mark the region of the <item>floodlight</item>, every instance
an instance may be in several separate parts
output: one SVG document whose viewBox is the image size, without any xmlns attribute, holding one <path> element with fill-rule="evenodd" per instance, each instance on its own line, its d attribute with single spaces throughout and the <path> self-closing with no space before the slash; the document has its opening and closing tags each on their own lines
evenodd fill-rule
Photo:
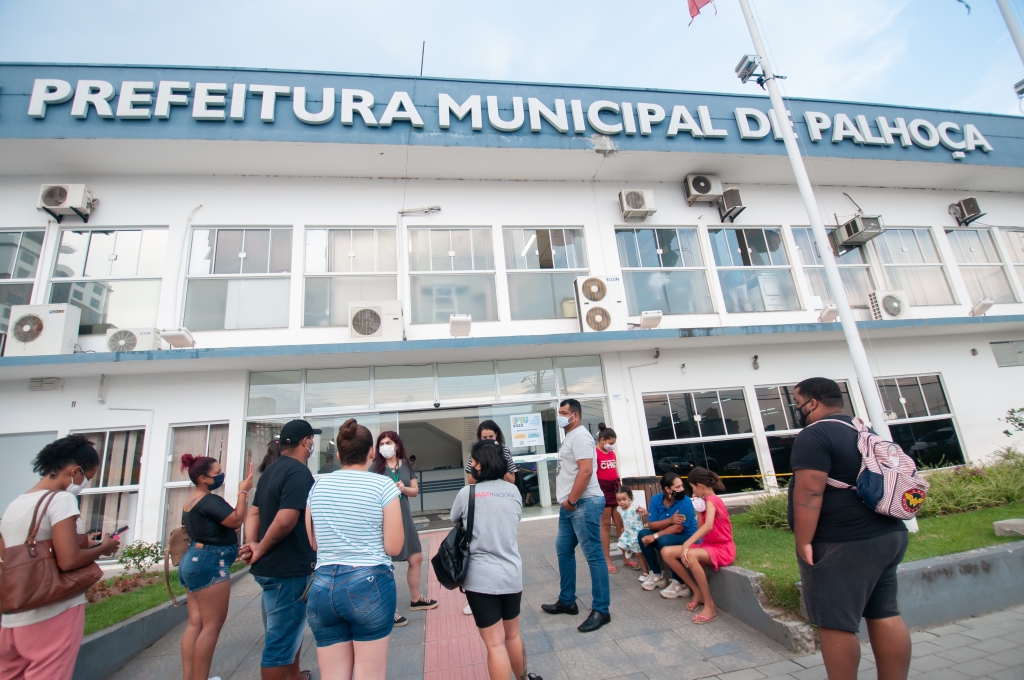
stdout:
<svg viewBox="0 0 1024 680">
<path fill-rule="evenodd" d="M 838 319 L 838 309 L 836 305 L 830 303 L 824 307 L 819 316 L 819 322 L 824 323 L 832 323 Z"/>
<path fill-rule="evenodd" d="M 467 337 L 470 333 L 472 318 L 471 314 L 452 314 L 449 321 L 450 333 L 452 337 Z"/>
<path fill-rule="evenodd" d="M 754 73 L 760 64 L 760 58 L 756 55 L 744 55 L 736 67 L 735 72 L 738 78 L 745 84 L 750 78 L 754 76 Z"/>
<path fill-rule="evenodd" d="M 644 311 L 641 313 L 640 326 L 641 329 L 651 329 L 656 328 L 660 325 L 663 315 L 661 310 L 654 310 L 652 311 Z"/>
<path fill-rule="evenodd" d="M 993 306 L 994 302 L 992 299 L 985 298 L 978 301 L 972 308 L 970 312 L 970 316 L 982 316 Z"/>
</svg>

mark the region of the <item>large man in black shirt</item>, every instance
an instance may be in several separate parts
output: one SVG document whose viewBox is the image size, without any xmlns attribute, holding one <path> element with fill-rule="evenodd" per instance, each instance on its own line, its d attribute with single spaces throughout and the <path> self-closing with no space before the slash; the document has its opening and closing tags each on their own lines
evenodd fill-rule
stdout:
<svg viewBox="0 0 1024 680">
<path fill-rule="evenodd" d="M 263 589 L 262 608 L 266 635 L 261 662 L 261 680 L 310 680 L 309 671 L 299 671 L 299 653 L 306 620 L 306 603 L 301 599 L 315 566 L 316 557 L 306 533 L 304 515 L 309 493 L 315 480 L 306 464 L 314 449 L 314 434 L 322 433 L 303 420 L 293 420 L 283 427 L 280 437 L 280 457 L 267 467 L 259 479 L 253 502 L 246 519 L 246 543 L 240 551 L 240 556 L 251 565 L 250 572 Z"/>
<path fill-rule="evenodd" d="M 838 384 L 826 378 L 810 378 L 796 385 L 794 402 L 805 427 L 793 445 L 791 460 L 794 477 L 789 490 L 789 523 L 794 532 L 804 598 L 810 622 L 818 626 L 823 659 L 829 680 L 856 680 L 861 653 L 856 635 L 862 618 L 866 619 L 879 680 L 906 680 L 911 658 L 911 637 L 898 609 L 896 569 L 907 548 L 907 530 L 902 521 L 876 513 L 859 499 L 854 489 L 840 489 L 825 485 L 828 478 L 854 485 L 861 466 L 857 431 L 849 425 L 852 419 L 843 413 L 843 398 Z"/>
</svg>

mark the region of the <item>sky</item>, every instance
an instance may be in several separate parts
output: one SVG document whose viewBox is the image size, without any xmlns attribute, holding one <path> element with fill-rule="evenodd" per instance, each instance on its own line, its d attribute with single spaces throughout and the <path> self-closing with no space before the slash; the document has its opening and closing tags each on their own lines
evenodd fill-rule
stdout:
<svg viewBox="0 0 1024 680">
<path fill-rule="evenodd" d="M 686 0 L 556 2 L 525 0 L 515 2 L 420 1 L 357 2 L 318 0 L 269 1 L 177 0 L 170 2 L 126 0 L 0 0 L 0 62 L 41 62 L 251 67 L 418 76 L 422 42 L 426 41 L 424 75 L 433 77 L 617 86 L 712 92 L 757 92 L 757 84 L 740 84 L 733 71 L 741 56 L 754 51 L 737 1 L 715 0 L 690 26 Z M 788 76 L 782 83 L 783 95 L 1023 115 L 1012 84 L 1024 78 L 1024 69 L 994 0 L 967 0 L 972 10 L 956 0 L 752 0 L 777 73 Z M 1020 25 L 1024 26 L 1024 0 L 1009 0 Z"/>
</svg>

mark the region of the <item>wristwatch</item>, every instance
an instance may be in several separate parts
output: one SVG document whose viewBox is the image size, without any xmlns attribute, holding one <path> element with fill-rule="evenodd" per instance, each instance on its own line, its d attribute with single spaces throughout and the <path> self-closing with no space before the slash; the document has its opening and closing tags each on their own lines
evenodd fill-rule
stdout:
<svg viewBox="0 0 1024 680">
<path fill-rule="evenodd" d="M 566 501 L 570 506 L 575 507 L 573 508 L 578 507 L 578 501 L 574 502 L 570 499 L 567 498 Z"/>
<path fill-rule="evenodd" d="M 657 540 L 658 540 L 659 536 L 659 534 L 660 533 L 656 532 L 653 535 L 654 539 Z"/>
</svg>

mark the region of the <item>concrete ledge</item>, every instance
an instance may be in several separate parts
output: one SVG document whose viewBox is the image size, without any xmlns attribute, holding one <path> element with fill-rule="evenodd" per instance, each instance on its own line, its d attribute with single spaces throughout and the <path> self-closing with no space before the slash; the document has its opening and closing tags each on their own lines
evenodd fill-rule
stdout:
<svg viewBox="0 0 1024 680">
<path fill-rule="evenodd" d="M 188 617 L 184 596 L 178 599 L 182 604 L 177 608 L 169 601 L 112 626 L 89 635 L 83 639 L 76 662 L 72 680 L 106 680 L 136 655 L 151 645 Z M 231 583 L 249 573 L 249 566 L 231 575 Z"/>
</svg>

